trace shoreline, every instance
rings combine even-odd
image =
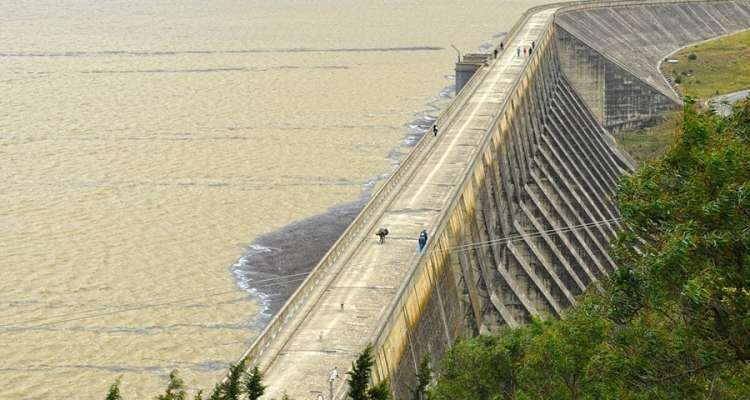
[[[428,131],[443,108],[455,98],[455,75],[445,73],[444,78],[454,82],[442,88],[436,98],[426,103],[423,110],[416,112],[413,120],[403,125],[405,133],[401,142],[388,153],[387,157],[391,163],[391,170],[374,177],[363,184],[360,198],[352,202],[334,205],[324,212],[288,224],[279,229],[258,237],[246,248],[245,253],[229,268],[238,287],[255,298],[259,305],[259,312],[250,318],[249,327],[254,330],[262,331],[276,313],[361,211],[370,199],[378,182],[385,180],[398,168],[402,159]],[[476,49],[480,52],[486,52],[507,36],[507,32],[498,32],[482,42]]]
[[[427,103],[425,109],[415,113],[415,119],[404,125],[405,133],[402,141],[387,154],[392,167],[390,171],[377,175],[363,184],[360,198],[352,202],[334,205],[324,212],[288,224],[279,229],[258,237],[246,248],[245,253],[229,268],[239,288],[254,297],[259,304],[259,312],[250,318],[249,327],[260,332],[296,289],[361,211],[370,199],[377,184],[386,179],[398,168],[402,159],[418,142],[433,124],[443,105],[453,99],[456,86],[452,84],[443,88],[435,99]],[[452,79],[452,75],[445,77]]]

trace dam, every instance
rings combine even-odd
[[[368,343],[374,344],[374,381],[390,379],[395,396],[407,397],[423,353],[437,360],[457,339],[527,323],[534,316],[559,317],[565,308],[576,305],[576,296],[593,289],[616,267],[606,250],[621,226],[613,196],[619,178],[635,168],[631,158],[618,149],[609,132],[647,124],[664,111],[679,108],[679,98],[658,68],[659,62],[681,46],[750,28],[750,1],[648,1],[561,3],[529,9],[504,40],[504,51],[482,63],[438,119],[438,134],[426,134],[266,327],[242,358],[266,371],[267,397],[309,398],[319,393],[329,399],[329,371],[337,366],[340,376],[331,387],[335,400],[346,396],[345,372]],[[424,228],[430,236],[425,249],[419,252],[416,239]],[[373,234],[381,226],[391,231],[382,245]]]

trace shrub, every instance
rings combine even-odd
[[[692,60],[696,60],[697,59],[697,55],[694,53],[690,53],[687,58],[692,61]]]

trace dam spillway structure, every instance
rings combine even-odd
[[[575,306],[577,296],[594,286],[617,267],[606,250],[620,228],[618,209],[612,198],[619,178],[633,170],[632,160],[618,149],[609,132],[647,123],[662,111],[679,107],[679,99],[657,68],[659,61],[683,45],[750,28],[750,2],[746,0],[715,1],[583,2],[543,6],[528,10],[505,38],[505,50],[479,67],[439,118],[440,134],[425,135],[276,315],[242,357],[265,370],[268,398],[286,395],[303,399],[317,392],[336,399],[345,398],[345,379],[338,379],[329,387],[329,371],[337,366],[341,377],[368,342],[374,345],[376,382],[389,377],[395,395],[404,399],[415,380],[415,371],[423,353],[437,360],[455,340],[524,324],[537,315],[559,317],[566,307]],[[431,236],[423,253],[417,250],[416,238],[426,228]],[[379,244],[373,233],[381,226],[391,231],[384,244]],[[533,44],[531,56],[518,56],[515,49]]]

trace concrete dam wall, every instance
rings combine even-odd
[[[422,354],[436,358],[458,338],[526,323],[534,316],[560,316],[563,309],[576,304],[576,297],[616,267],[607,253],[608,243],[617,233],[620,218],[612,197],[618,178],[632,167],[615,149],[613,142],[572,87],[560,68],[555,26],[551,25],[540,41],[518,89],[510,100],[503,116],[498,122],[455,204],[435,246],[415,277],[413,287],[405,293],[403,311],[394,317],[394,326],[389,327],[390,335],[379,344],[378,374],[382,377],[391,376],[396,396],[406,397]]]
[[[434,253],[420,266],[394,320],[399,321],[388,327],[391,338],[379,341],[378,378],[390,377],[396,396],[407,397],[415,382],[416,369],[424,353],[438,358],[456,339],[526,323],[532,316],[545,315],[558,317],[564,308],[575,305],[577,296],[617,267],[606,252],[619,227],[619,213],[612,198],[618,179],[633,166],[615,147],[607,131],[641,125],[664,111],[679,107],[678,97],[658,70],[659,61],[682,46],[750,27],[750,2],[726,2],[629,5],[617,7],[586,6],[558,11],[554,24],[550,24],[521,80],[522,84],[511,98],[465,183],[462,193],[452,207]]]
[[[740,29],[750,21],[735,16],[750,10],[747,1],[671,2],[595,2],[539,7],[528,11],[506,39],[506,51],[482,65],[439,118],[440,135],[424,137],[255,341],[243,357],[265,369],[270,398],[284,393],[300,399],[318,391],[337,399],[345,397],[346,385],[343,378],[328,386],[328,370],[337,365],[341,375],[369,342],[375,349],[374,381],[390,378],[395,396],[407,399],[417,366],[424,353],[437,362],[456,339],[524,324],[536,316],[559,317],[565,308],[576,305],[576,296],[597,286],[616,266],[606,250],[620,228],[618,209],[612,198],[619,178],[634,168],[628,156],[620,152],[605,127],[616,129],[642,123],[679,102],[666,82],[659,83],[656,61],[689,41]],[[618,60],[617,46],[634,49],[671,29],[672,24],[683,24],[670,42]],[[423,254],[415,251],[416,235],[425,227],[431,235]],[[375,243],[372,232],[383,225],[393,233],[383,246]],[[530,57],[516,57],[515,48],[532,44],[536,44]],[[624,44],[605,42],[606,35],[618,35]],[[640,31],[630,32],[623,21],[627,21]],[[692,16],[674,22],[674,15]],[[639,18],[650,22],[635,26]]]
[[[575,89],[579,92],[601,123],[608,129],[620,129],[643,125],[666,110],[679,108],[680,99],[659,70],[659,65],[669,54],[689,44],[733,33],[750,28],[750,1],[728,1],[690,2],[686,1],[644,5],[630,2],[625,4],[602,7],[596,3],[561,10],[556,17],[561,66]]]

